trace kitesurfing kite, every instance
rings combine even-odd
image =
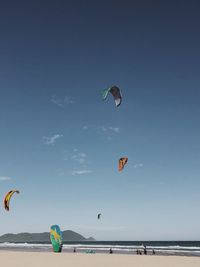
[[[20,194],[18,193],[21,193],[17,190],[13,190],[9,191],[6,195],[4,199],[4,207],[8,212],[9,210],[9,203],[11,198],[14,193]]]
[[[121,92],[119,88],[117,86],[113,86],[109,88],[102,91],[102,97],[104,101],[107,97],[109,92],[110,93],[113,95],[115,103],[117,107],[121,104],[122,100]]]
[[[101,213],[98,214],[98,219],[100,219],[101,215]]]
[[[61,252],[62,250],[63,239],[62,238],[62,233],[59,226],[57,225],[52,225],[50,229],[50,237],[54,252]]]
[[[121,171],[122,171],[125,165],[128,161],[128,158],[126,157],[121,158],[119,159],[118,170]]]

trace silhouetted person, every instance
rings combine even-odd
[[[76,248],[75,249],[74,247],[73,252],[76,253]]]
[[[155,254],[155,250],[153,248],[152,253],[154,256]]]
[[[111,247],[109,253],[112,254],[113,254],[113,251]]]

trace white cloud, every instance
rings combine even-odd
[[[7,181],[12,179],[9,177],[4,176],[0,176],[0,181]]]
[[[87,158],[87,157],[86,153],[82,152],[80,152],[76,147],[74,150],[73,148],[73,153],[72,153],[67,156],[66,156],[64,160],[72,160],[74,162],[78,162],[80,164],[86,164]]]
[[[71,97],[67,96],[64,97],[64,99],[58,97],[54,95],[54,96],[51,97],[51,102],[56,105],[60,107],[64,107],[66,105],[73,104],[74,102],[74,101]]]
[[[134,168],[142,168],[143,166],[143,164],[141,163],[136,163],[135,165],[134,163]]]
[[[108,129],[116,133],[120,132],[119,131],[119,127],[114,127],[110,126],[109,128],[108,126]]]
[[[52,145],[55,144],[56,140],[60,139],[60,138],[64,136],[60,134],[56,134],[50,137],[43,137],[44,141],[44,144],[48,145]]]
[[[103,133],[108,140],[112,140],[113,136],[113,135],[118,134],[120,130],[119,127],[107,126],[108,127],[104,126],[101,126],[97,128],[100,130],[100,133]]]
[[[104,126],[99,126],[98,128],[105,133],[109,133],[108,134],[112,132],[115,133],[119,133],[120,130],[119,127],[107,126],[108,127]]]
[[[115,133],[119,133],[120,129],[119,127],[107,126],[99,126],[85,125],[81,128],[84,130],[86,130],[90,129],[95,130],[108,134],[112,132]]]
[[[67,172],[70,173],[72,175],[81,175],[88,174],[92,172],[90,169],[89,164],[90,166],[90,162],[88,162],[88,158],[86,153],[81,151],[76,148],[75,147],[71,153],[67,153],[69,154],[63,159],[69,162],[68,164],[70,164],[71,171]]]
[[[80,154],[79,152],[77,153],[73,155],[72,154],[72,158],[71,156],[72,160],[79,162],[81,164],[83,164],[85,162],[86,158],[86,154],[81,152]]]
[[[72,171],[72,175],[81,175],[88,174],[92,172],[91,170],[74,170],[76,171]]]

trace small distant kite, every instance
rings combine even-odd
[[[101,215],[101,213],[98,214],[98,219],[100,219]]]
[[[114,98],[115,104],[117,107],[121,104],[122,100],[122,97],[120,89],[116,86],[113,86],[109,88],[102,91],[102,97],[104,101],[107,97],[109,92],[110,93],[112,94]]]
[[[121,171],[122,171],[124,167],[127,163],[128,161],[128,157],[124,157],[119,159],[118,170]]]
[[[13,190],[9,191],[6,195],[4,199],[4,207],[8,212],[9,210],[9,203],[11,198],[14,193],[20,194],[18,193],[21,193],[17,190]]]

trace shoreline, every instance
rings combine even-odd
[[[135,250],[130,251],[116,250],[113,247],[113,253],[110,255],[109,251],[109,249],[98,250],[92,249],[94,250],[80,249],[76,249],[76,252],[72,251],[74,247],[68,248],[63,248],[61,253],[54,253],[52,247],[45,248],[39,247],[1,247],[0,249],[0,253],[3,252],[12,252],[21,253],[19,252],[25,253],[23,252],[32,253],[43,253],[62,254],[75,254],[73,255],[80,254],[93,254],[108,255],[112,256],[113,255],[121,255],[139,257],[149,257],[147,256],[156,257],[162,256],[165,257],[191,257],[200,258],[200,254],[196,254],[193,252],[185,253],[187,252],[177,252],[173,253],[169,251],[162,252],[158,251],[156,251],[153,255],[152,252],[147,252],[147,254],[141,253],[143,254],[137,254]]]
[[[97,241],[93,242],[69,241],[64,243],[62,249],[63,253],[73,253],[74,251],[78,253],[83,253],[110,254],[110,249],[113,254],[132,255],[140,256],[140,254],[154,255],[155,251],[155,255],[172,256],[200,257],[200,241]],[[52,252],[52,244],[49,242],[0,242],[0,251],[8,251],[45,252]]]

